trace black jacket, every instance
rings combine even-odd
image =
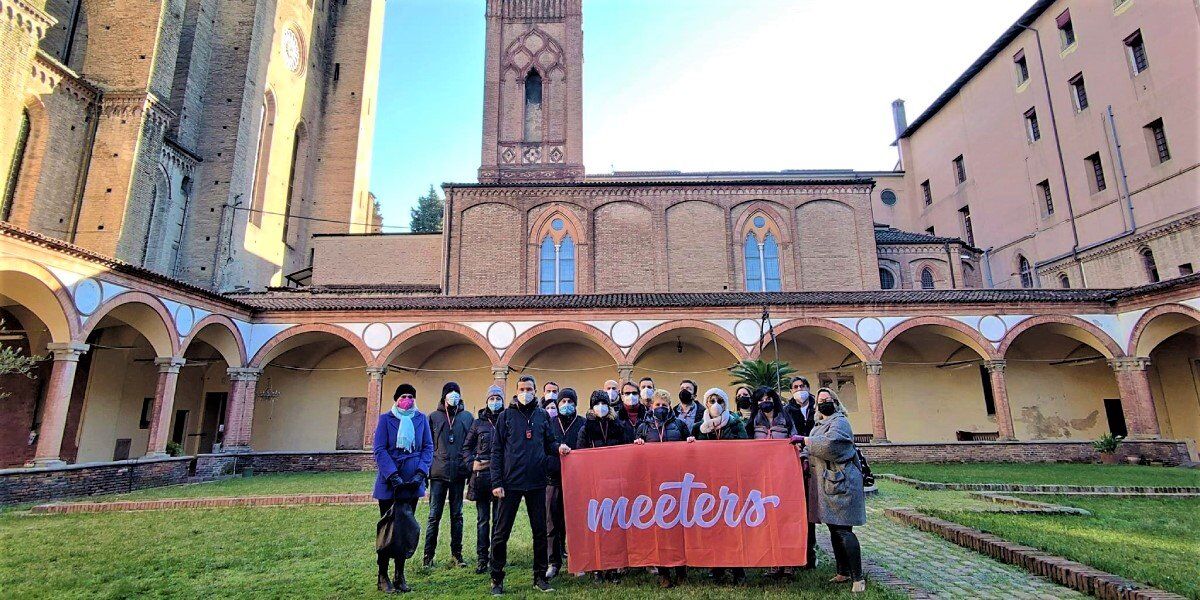
[[[550,427],[556,443],[556,449],[559,444],[565,444],[573,450],[578,448],[579,432],[584,428],[585,417],[577,414],[569,418],[560,416],[551,419]],[[561,464],[557,449],[548,459],[547,471],[550,484],[561,485]]]
[[[438,410],[429,415],[429,423],[434,445],[434,454],[429,479],[448,481],[465,479],[469,472],[464,466],[462,452],[468,433],[472,426],[473,418],[466,410],[459,409],[454,413],[452,420],[448,420],[444,400],[439,405]]]
[[[606,417],[602,419],[589,412],[584,423],[580,430],[577,443],[575,447],[580,449],[606,447],[627,444],[632,442],[633,432],[615,419]]]
[[[556,454],[558,445],[551,430],[549,413],[531,403],[525,407],[514,402],[498,416],[492,447],[490,478],[493,487],[501,487],[508,491],[526,491],[545,488],[547,484],[547,457]]]
[[[489,409],[485,407],[477,412],[477,418],[473,421],[465,439],[463,450],[463,462],[468,471],[472,470],[472,465],[475,460],[487,461],[491,460],[493,436],[495,431],[495,423],[499,415],[493,415]]]
[[[644,421],[650,418],[650,414],[645,405],[638,403],[631,409],[625,406],[623,402],[617,407],[616,419],[627,431],[631,440],[635,437],[640,426]],[[630,412],[635,412],[638,418],[636,422],[630,421]]]
[[[784,404],[784,412],[790,417],[798,435],[808,436],[812,429],[815,423],[815,398],[810,398],[809,416],[804,416],[804,410],[800,404],[793,400],[789,401]]]
[[[685,441],[691,435],[685,424],[672,413],[664,424],[659,424],[652,418],[639,422],[636,437],[643,440],[647,443]]]

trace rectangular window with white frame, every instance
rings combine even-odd
[[[1087,109],[1089,104],[1083,75],[1081,71],[1069,80],[1069,84],[1073,106],[1077,113]]]
[[[1061,47],[1064,50],[1075,44],[1077,41],[1069,9],[1064,11],[1056,19],[1056,25],[1059,32]]]
[[[963,155],[959,155],[952,161],[955,179],[956,183],[959,184],[965,183],[967,177],[965,169],[965,165]]]
[[[1043,205],[1043,210],[1044,216],[1048,217],[1054,215],[1054,206],[1050,184],[1048,180],[1044,180],[1037,184],[1037,193]]]
[[[1153,165],[1158,165],[1166,162],[1171,159],[1171,155],[1165,131],[1163,120],[1159,118],[1146,125],[1144,129],[1148,147],[1150,151],[1151,158]]]
[[[1016,83],[1018,86],[1028,81],[1029,77],[1029,72],[1027,60],[1025,56],[1024,49],[1020,49],[1013,57],[1016,78]]]
[[[1133,75],[1135,76],[1147,70],[1149,66],[1146,49],[1141,31],[1139,29],[1124,39],[1124,44]]]
[[[1088,178],[1089,182],[1089,187],[1092,194],[1095,194],[1106,189],[1106,183],[1103,168],[1101,161],[1100,155],[1097,151],[1085,159],[1090,177]]]
[[[1025,127],[1028,141],[1032,143],[1038,141],[1041,136],[1037,114],[1035,108],[1031,108],[1024,113]]]

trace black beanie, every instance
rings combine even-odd
[[[404,394],[409,394],[416,398],[416,391],[415,387],[407,383],[402,383],[397,387],[393,397],[394,400],[399,399],[400,396]]]
[[[601,403],[606,404],[610,403],[609,397],[607,391],[603,390],[596,390],[591,393],[589,403],[590,401],[589,407],[595,407],[596,405]]]
[[[451,381],[445,383],[442,388],[441,397],[438,399],[440,400],[444,399],[447,394],[452,391],[459,392],[461,396],[461,390],[459,386],[456,382]]]
[[[564,388],[560,391],[559,396],[560,401],[567,398],[571,399],[574,403],[578,404],[578,399],[577,392],[573,388]]]

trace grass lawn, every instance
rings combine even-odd
[[[361,506],[304,506],[300,507],[212,509],[43,516],[32,516],[12,510],[0,513],[0,589],[4,598],[251,597],[349,598],[376,595],[373,538],[377,508]],[[768,582],[752,575],[750,584],[741,588],[711,585],[702,577],[707,573],[694,571],[683,587],[660,594],[653,578],[642,572],[619,584],[597,584],[565,575],[554,582],[560,597],[617,598],[649,595],[666,598],[727,598],[730,594],[797,598],[850,597],[849,587],[829,584],[831,560],[823,560],[820,571],[806,572],[791,583]],[[372,473],[265,476],[137,492],[137,497],[184,497],[287,493],[361,491],[369,489]],[[488,592],[487,575],[474,575],[472,568],[422,570],[410,559],[409,578],[419,597],[482,597]],[[520,516],[510,548],[508,596],[531,596],[531,542],[526,518]],[[471,502],[464,508],[466,556],[473,560],[475,512]],[[872,585],[866,599],[896,598],[900,595]],[[439,561],[448,559],[448,523],[443,522]],[[425,505],[421,504],[418,518],[424,525]]]
[[[927,507],[928,512],[945,519],[986,531],[1011,541],[1035,547],[1125,577],[1193,598],[1200,599],[1200,499],[1111,498],[1050,496],[1036,496],[1036,500],[1079,507],[1091,511],[1094,516],[1024,515],[974,512]]]
[[[1079,485],[1170,486],[1200,486],[1200,469],[1194,469],[1132,465],[1073,464],[947,463],[903,464],[897,463],[872,463],[872,470],[876,473],[889,473],[926,481],[950,483],[1001,483]]]
[[[257,496],[264,495],[341,493],[371,493],[376,474],[372,472],[341,472],[276,474],[251,477],[237,477],[199,484],[171,486],[139,490],[124,494],[83,498],[76,501],[141,500],[171,498]]]

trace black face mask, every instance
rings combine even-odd
[[[654,409],[653,413],[656,419],[661,422],[665,422],[670,415],[670,409],[667,407],[661,407],[661,406]]]
[[[821,414],[825,416],[829,416],[833,415],[836,411],[836,404],[830,400],[826,402],[819,402],[817,405],[817,409]]]
[[[766,412],[773,411],[774,407],[774,403],[770,401],[764,401],[759,403],[759,407],[760,411]]]
[[[684,389],[679,392],[679,398],[681,403],[691,405],[694,401],[694,396],[692,392],[688,390]]]
[[[738,396],[736,399],[737,408],[742,409],[749,409],[752,405],[752,399],[748,396]]]

